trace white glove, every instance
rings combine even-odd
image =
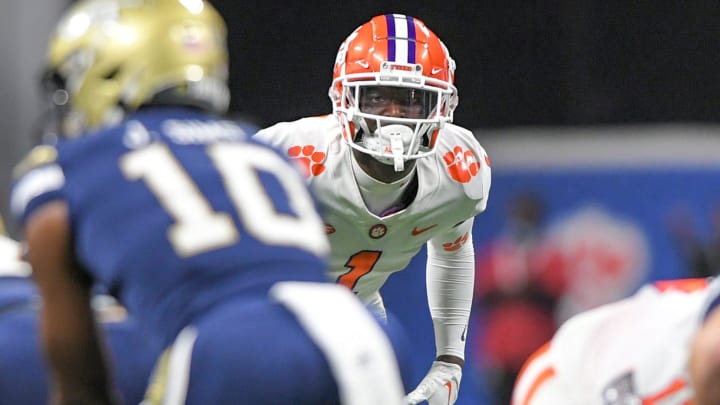
[[[460,366],[456,364],[439,361],[434,361],[430,369],[427,374],[416,388],[405,397],[407,405],[412,405],[417,404],[423,401],[428,401],[428,405],[453,405],[457,399],[459,387],[462,376],[462,370]]]

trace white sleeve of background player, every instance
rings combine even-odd
[[[475,219],[471,218],[463,223],[453,228],[450,233],[437,236],[428,242],[427,247],[428,255],[426,273],[427,294],[430,313],[433,321],[437,356],[444,355],[453,355],[464,359],[465,345],[467,329],[472,302],[475,270],[474,249],[472,239],[472,226]],[[450,251],[443,245],[456,240],[467,234],[467,238],[458,249]]]
[[[536,351],[525,363],[514,385],[511,404],[514,405],[545,405],[568,404],[569,400],[567,387],[563,387],[557,375],[557,370],[551,343],[548,343]]]
[[[608,325],[612,325],[614,318],[625,311],[625,307],[617,305],[631,302],[626,299],[615,303],[601,306],[576,314],[563,323],[554,335],[550,343],[541,347],[528,358],[515,382],[511,405],[595,404],[603,396],[598,390],[598,385],[604,385],[604,369],[595,358],[604,358],[607,354],[608,346],[605,339],[595,339],[599,332],[607,329]]]

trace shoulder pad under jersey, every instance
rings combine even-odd
[[[13,177],[16,181],[35,168],[55,162],[58,154],[56,147],[49,145],[40,145],[33,148],[13,169]]]
[[[340,135],[340,129],[336,117],[329,115],[319,116],[302,118],[294,121],[277,123],[271,126],[261,129],[252,137],[275,146],[295,144],[308,144],[321,145],[330,141]]]
[[[323,116],[309,117],[290,122],[282,122],[263,129],[254,135],[253,139],[266,143],[278,149],[288,156],[301,162],[309,170],[308,175],[317,175],[321,173],[314,173],[312,168],[321,168],[332,148],[339,148],[340,136],[341,132],[336,118],[330,115]]]
[[[11,193],[10,206],[13,217],[21,224],[32,210],[43,202],[59,197],[60,190],[63,188],[65,180],[63,171],[57,161],[59,153],[55,147],[47,145],[42,145],[34,148],[15,168],[13,173],[14,179]]]
[[[447,168],[446,175],[455,182],[461,183],[466,194],[471,199],[484,201],[482,208],[486,206],[491,184],[491,177],[490,160],[487,153],[477,140],[471,131],[453,124],[448,124],[443,127],[436,148],[436,152]]]

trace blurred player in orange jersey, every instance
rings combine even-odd
[[[319,198],[331,247],[330,279],[351,288],[361,299],[382,316],[386,314],[380,290],[392,273],[403,270],[423,246],[427,246],[427,295],[435,333],[436,357],[425,377],[407,399],[412,405],[429,399],[430,405],[454,403],[457,397],[464,361],[466,334],[472,299],[474,275],[474,253],[471,235],[474,217],[486,209],[491,181],[489,158],[471,131],[451,123],[458,99],[455,83],[455,63],[441,40],[419,19],[400,14],[377,15],[352,32],[339,48],[329,93],[333,106],[333,114],[280,123],[260,131],[256,137],[278,147],[307,165],[308,181]]]
[[[515,385],[512,405],[618,405],[633,404],[664,405],[691,404],[694,395],[688,367],[691,346],[695,334],[702,325],[704,316],[716,301],[720,292],[720,279],[697,278],[656,282],[643,287],[631,297],[586,311],[572,317],[561,326],[551,341],[534,353],[525,364]]]
[[[695,395],[692,405],[714,405],[720,403],[720,293],[716,289],[715,293],[710,297],[710,301],[704,313],[704,321],[692,342],[689,366],[691,379]]]

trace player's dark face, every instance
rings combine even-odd
[[[428,117],[432,109],[435,107],[437,99],[435,93],[427,91],[409,88],[381,86],[368,86],[360,89],[360,111],[366,113],[391,117],[396,118],[408,118],[423,119]]]

